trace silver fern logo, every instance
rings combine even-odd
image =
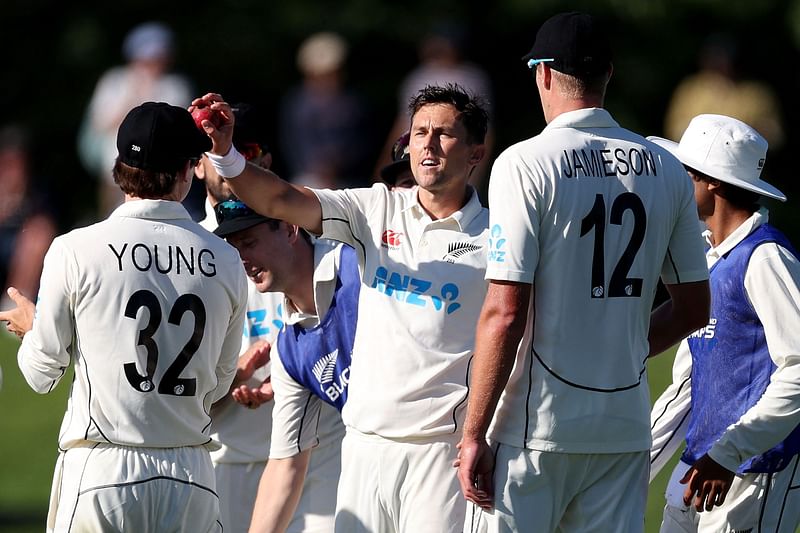
[[[336,360],[338,355],[338,348],[332,352],[320,358],[314,365],[312,371],[314,375],[321,385],[324,384],[333,382],[335,369]]]
[[[445,262],[454,263],[462,256],[476,252],[482,249],[483,247],[469,242],[451,242],[448,246],[448,250],[443,259]]]

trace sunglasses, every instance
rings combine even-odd
[[[218,203],[214,208],[217,223],[220,224],[225,221],[247,216],[255,215],[256,213],[241,201],[236,199],[231,199]]]

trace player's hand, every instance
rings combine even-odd
[[[487,510],[492,508],[494,491],[493,483],[494,465],[494,458],[492,450],[484,439],[473,441],[463,439],[457,446],[459,453],[453,464],[458,468],[458,477],[462,492],[465,498],[482,508]]]
[[[267,341],[261,340],[252,344],[245,353],[240,356],[237,363],[237,369],[236,373],[235,384],[238,385],[250,379],[258,368],[265,366],[270,360],[271,345]]]
[[[252,409],[257,408],[270,401],[274,398],[274,392],[272,387],[271,378],[267,377],[258,387],[251,387],[242,385],[234,389],[231,393],[234,400],[238,403]]]
[[[222,156],[227,154],[230,150],[232,146],[232,140],[234,128],[234,116],[230,105],[217,93],[208,93],[201,97],[194,99],[188,109],[190,113],[197,107],[208,107],[217,113],[220,121],[219,127],[215,127],[211,121],[204,121],[203,128],[206,133],[212,140],[212,146],[211,153]]]
[[[10,287],[6,290],[8,295],[17,307],[7,311],[0,312],[0,321],[5,321],[7,330],[21,339],[32,327],[35,308],[34,304],[14,287]]]
[[[710,511],[716,506],[722,505],[731,486],[735,474],[720,465],[709,456],[705,454],[688,469],[679,483],[687,485],[683,499],[685,506],[693,505],[697,512]]]

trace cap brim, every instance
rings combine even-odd
[[[218,225],[218,227],[212,232],[218,236],[224,238],[238,232],[268,221],[270,219],[257,214],[252,214],[224,221]]]

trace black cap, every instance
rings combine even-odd
[[[117,138],[117,146],[120,161],[132,167],[159,172],[173,172],[186,160],[199,157],[206,151],[210,150],[212,146],[210,138],[197,128],[190,114],[186,109],[161,102],[147,102],[132,109],[125,118],[119,128]]]
[[[389,185],[394,185],[398,176],[402,171],[410,169],[410,156],[409,149],[410,133],[407,131],[397,139],[392,148],[392,157],[393,161],[381,169],[380,174],[381,178]]]
[[[611,66],[611,48],[602,24],[591,15],[575,12],[556,14],[546,21],[537,32],[535,43],[529,53],[522,59],[526,61],[535,60],[544,61],[555,70],[572,76],[595,75],[606,71]]]
[[[232,106],[232,110],[235,118],[235,124],[232,142],[241,153],[246,144],[258,144],[264,152],[268,151],[267,146],[267,136],[266,126],[267,122],[261,113],[260,109],[248,103],[239,103]]]
[[[238,199],[233,198],[217,204],[214,209],[218,226],[213,233],[218,236],[224,238],[232,234],[262,223],[269,222],[275,220],[258,214]]]

